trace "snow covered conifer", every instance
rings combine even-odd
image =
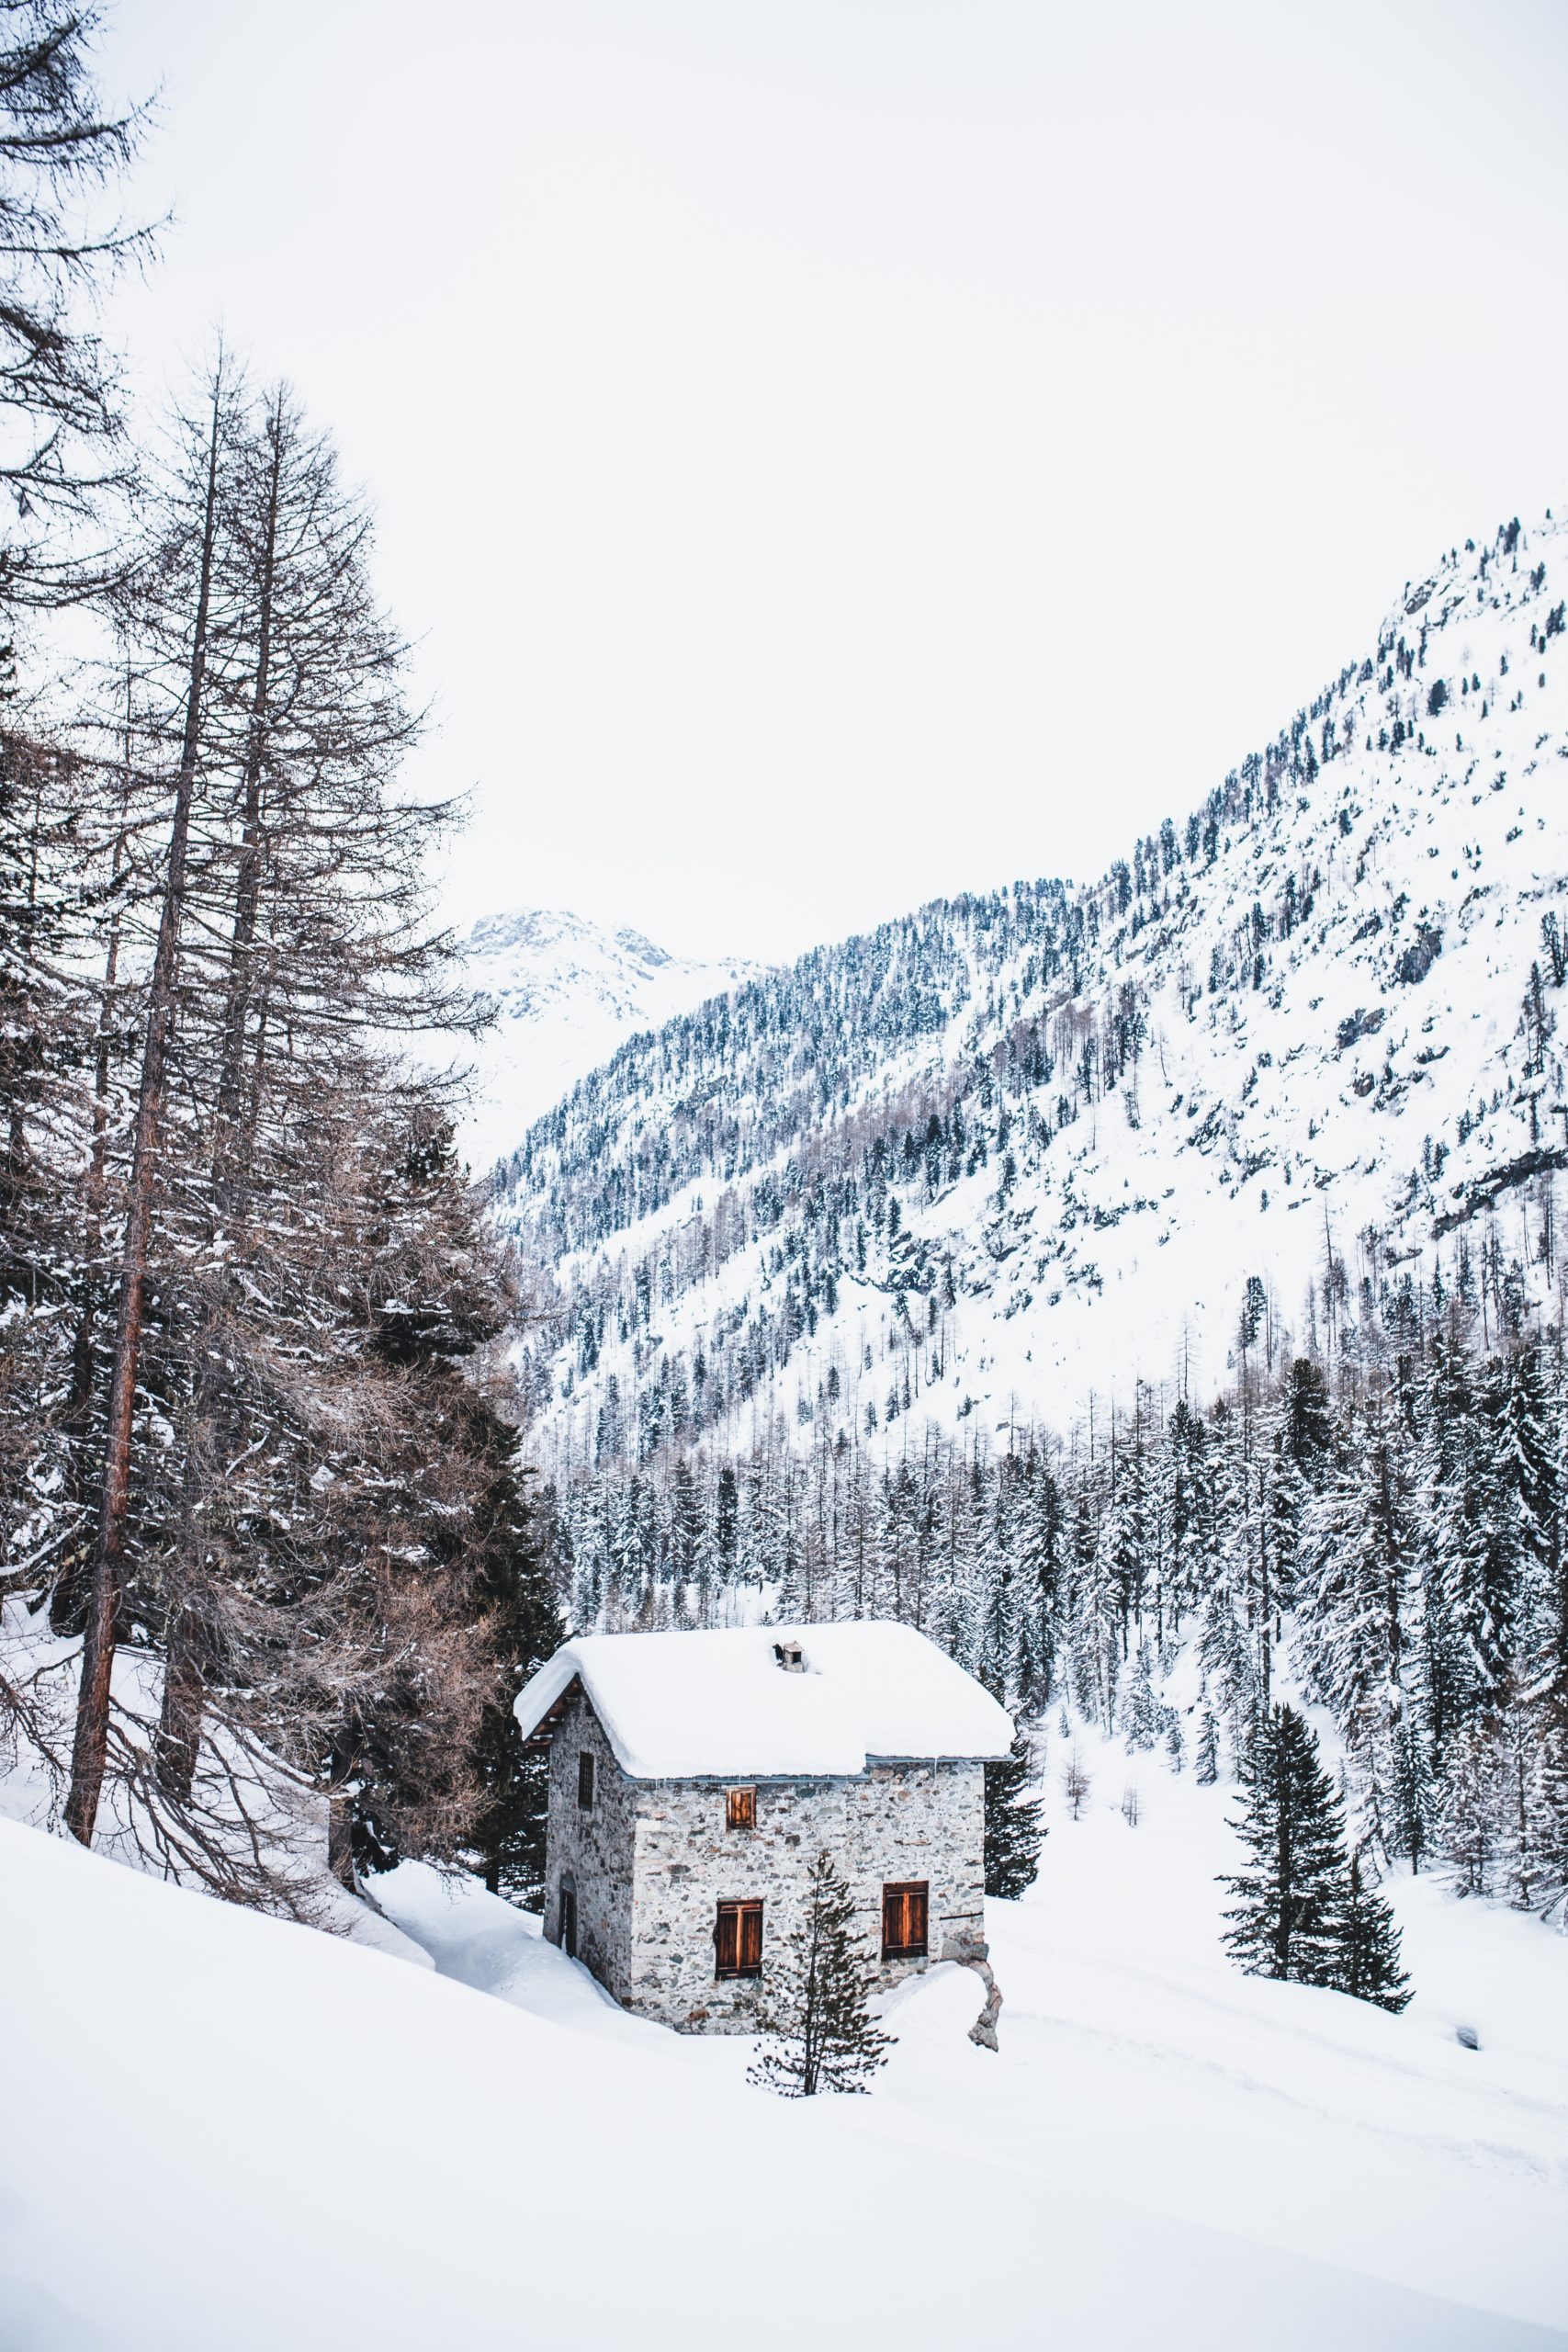
[[[1237,1899],[1226,1916],[1225,1943],[1247,1973],[1315,1984],[1336,1984],[1340,1924],[1347,1874],[1341,1812],[1308,1724],[1292,1706],[1277,1704],[1262,1720],[1240,1774],[1246,1810],[1236,1826],[1252,1859],[1249,1869],[1221,1881]]]
[[[1420,1733],[1406,1713],[1395,1728],[1393,1743],[1393,1789],[1388,1837],[1390,1851],[1410,1860],[1413,1873],[1417,1873],[1431,1840],[1433,1801],[1431,1773]]]
[[[525,1750],[512,1702],[525,1679],[558,1648],[565,1634],[544,1555],[541,1513],[531,1506],[517,1463],[517,1437],[477,1395],[465,1416],[474,1456],[491,1464],[491,1483],[481,1490],[474,1600],[487,1621],[491,1647],[501,1668],[498,1686],[481,1717],[473,1757],[483,1794],[471,1838],[474,1860],[489,1889],[515,1900],[536,1903],[544,1889],[547,1759]]]
[[[1060,1597],[1066,1534],[1059,1488],[1051,1472],[1032,1454],[1026,1465],[1026,1489],[1020,1510],[1020,1613],[1018,1685],[1021,1702],[1031,1710],[1043,1709],[1054,1691]]]
[[[1218,1778],[1218,1726],[1213,1708],[1205,1705],[1201,1719],[1195,1764],[1196,1778],[1200,1785],[1213,1785]]]
[[[990,1896],[1011,1900],[1021,1894],[1036,1877],[1042,1837],[1039,1800],[1029,1795],[1031,1758],[1022,1733],[1016,1735],[1010,1757],[985,1764],[985,1826],[984,1836],[985,1893]]]
[[[1504,1848],[1502,1815],[1504,1780],[1495,1738],[1484,1724],[1469,1724],[1451,1741],[1439,1796],[1442,1840],[1447,1855],[1457,1868],[1461,1893],[1486,1895],[1494,1893],[1494,1874]]]
[[[870,2075],[882,2064],[894,2039],[874,2024],[868,2012],[873,1979],[854,1922],[854,1907],[850,1887],[825,1849],[811,1867],[801,1925],[789,1936],[783,1984],[772,1989],[767,2014],[770,2030],[778,2038],[749,2071],[749,2080],[787,2097],[809,2097],[824,2091],[863,2092]]]
[[[1138,1752],[1154,1748],[1159,1736],[1159,1716],[1153,1692],[1148,1646],[1146,1643],[1139,1646],[1133,1672],[1124,1687],[1120,1707],[1122,1732],[1128,1748]]]
[[[1388,1904],[1364,1878],[1359,1855],[1351,1859],[1346,1901],[1338,1924],[1338,1958],[1335,1982],[1337,1989],[1396,2013],[1404,2009],[1412,1996],[1408,1976],[1400,1967],[1400,1934]]]
[[[1310,1358],[1298,1358],[1292,1365],[1288,1386],[1288,1398],[1284,1426],[1284,1446],[1296,1468],[1309,1483],[1314,1483],[1329,1464],[1332,1442],[1332,1417],[1326,1381],[1322,1367]]]

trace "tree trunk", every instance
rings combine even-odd
[[[186,899],[187,854],[208,660],[208,632],[216,531],[222,379],[220,366],[214,379],[195,624],[164,899],[149,992],[147,1026],[128,1192],[96,1555],[84,1645],[71,1782],[65,1814],[67,1826],[85,1846],[92,1843],[107,1762],[113,1656],[129,1521],[131,1451],[137,1373],[143,1327],[148,1259],[158,1173],[167,1059],[174,1022],[177,965]]]
[[[348,1798],[333,1794],[328,1800],[328,1866],[332,1875],[350,1893],[358,1895],[361,1891],[353,1854],[352,1818]]]
[[[201,1664],[200,1630],[189,1605],[182,1605],[175,1613],[167,1630],[165,1668],[159,1725],[154,1740],[153,1759],[157,1783],[164,1794],[185,1804],[190,1799],[199,1746],[205,1683]]]
[[[243,1091],[245,1036],[251,997],[249,959],[260,906],[263,783],[265,760],[283,418],[281,393],[275,403],[258,622],[258,645],[243,789],[242,843],[222,1034],[212,1170],[212,1200],[215,1227],[239,1206],[251,1160],[251,1135],[235,1132]],[[155,1774],[164,1793],[185,1803],[190,1796],[201,1733],[209,1650],[197,1599],[204,1537],[200,1507],[221,1405],[220,1385],[212,1373],[216,1332],[210,1315],[199,1333],[179,1548],[179,1599],[167,1628],[164,1684],[154,1755]]]
[[[85,1279],[73,1345],[71,1389],[64,1420],[75,1505],[85,1521],[89,1481],[87,1453],[96,1350],[97,1303],[94,1263],[100,1245],[107,1171],[111,1016],[118,974],[121,923],[119,900],[116,897],[111,912],[95,1058],[92,1139],[85,1191]],[[77,1549],[56,1579],[50,1597],[50,1627],[59,1634],[81,1634],[85,1629],[88,1591],[85,1545]],[[129,724],[125,751],[126,786],[113,859],[111,883],[118,886],[123,868],[129,817],[130,752]]]

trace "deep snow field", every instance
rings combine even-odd
[[[1400,2018],[1327,1993],[1241,1978],[1219,1950],[1216,1871],[1234,1864],[1225,1792],[1083,1736],[1092,1793],[1081,1821],[1066,1817],[1062,1738],[1045,1747],[1050,1830],[1039,1882],[1021,1904],[990,1905],[993,1956],[1005,1996],[999,2056],[967,2042],[981,1988],[969,1973],[939,1967],[888,2006],[898,2043],[870,2097],[785,2103],[745,2086],[746,2041],[680,2038],[624,2015],[523,1916],[473,1886],[406,1867],[377,1890],[411,1940],[379,1951],[178,1892],[30,1827],[0,1820],[0,1992],[5,2073],[0,2161],[0,2346],[22,2352],[475,2352],[533,2345],[700,2346],[739,2334],[752,2346],[1069,2346],[1083,2350],[1568,2346],[1568,1937],[1424,1881],[1393,1887],[1418,1996]]]

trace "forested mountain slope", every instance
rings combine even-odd
[[[463,944],[468,979],[495,1017],[476,1047],[474,1099],[464,1128],[463,1144],[476,1166],[483,1167],[513,1145],[522,1124],[542,1113],[633,1031],[654,1029],[713,994],[750,977],[760,968],[740,959],[704,962],[675,956],[632,928],[611,933],[569,910],[527,909],[487,916],[473,925]]]
[[[735,1453],[780,1415],[802,1435],[819,1422],[865,1439],[911,1409],[952,1431],[974,1411],[990,1430],[1070,1419],[1091,1389],[1128,1397],[1134,1376],[1218,1383],[1241,1344],[1308,1346],[1352,1306],[1412,1280],[1424,1259],[1469,1272],[1489,1328],[1558,1284],[1551,1177],[1564,1161],[1564,1091],[1556,1017],[1565,968],[1564,563],[1557,524],[1458,549],[1404,592],[1371,645],[1183,820],[1169,820],[1089,888],[1042,880],[943,902],[762,977],[628,1044],[530,1130],[500,1174],[499,1209],[530,1261],[547,1324],[527,1338],[539,1458],[559,1476],[704,1441]]]

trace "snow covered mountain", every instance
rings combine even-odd
[[[463,1140],[474,1166],[486,1167],[573,1083],[610,1056],[626,1034],[649,1029],[753,976],[761,967],[743,961],[702,962],[675,957],[630,927],[612,933],[568,910],[525,910],[491,915],[475,923],[463,944],[470,982],[495,1009],[497,1025],[479,1042],[476,1102]]]
[[[1168,819],[1092,886],[1034,880],[929,906],[631,1040],[535,1126],[499,1173],[499,1212],[536,1262],[537,1294],[557,1307],[552,1339],[529,1344],[540,1460],[561,1475],[703,1442],[722,1456],[773,1428],[872,1430],[912,1409],[947,1428],[1067,1421],[1090,1390],[1125,1395],[1135,1375],[1219,1380],[1241,1345],[1311,1341],[1354,1308],[1434,1272],[1479,1292],[1483,1317],[1513,1322],[1560,1281],[1554,1195],[1568,1107],[1559,1018],[1568,966],[1568,705],[1562,527],[1550,517],[1532,533],[1513,522],[1407,584],[1367,647],[1183,820]]]

